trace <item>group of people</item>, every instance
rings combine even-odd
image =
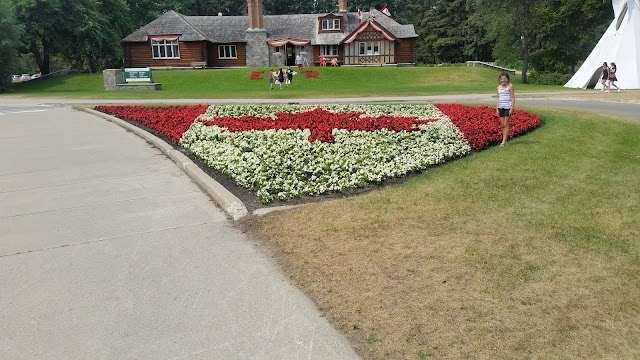
[[[620,89],[614,82],[618,80],[616,76],[617,68],[615,62],[611,62],[610,66],[604,61],[602,68],[601,83],[604,87],[600,90],[604,92],[609,92],[612,85],[616,88],[619,93]]]
[[[269,78],[270,90],[273,89],[274,83],[279,85],[279,88],[282,89],[284,83],[287,88],[292,84],[293,76],[295,73],[289,66],[285,71],[281,67],[277,72],[271,69],[269,73]]]
[[[327,60],[325,57],[321,56],[319,59],[319,65],[322,67],[326,67]],[[330,62],[331,66],[336,67],[338,66],[338,59],[334,57],[330,59]]]

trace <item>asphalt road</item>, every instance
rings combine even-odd
[[[598,113],[603,113],[640,119],[640,103],[618,102],[588,101],[590,100],[573,100],[567,99],[563,100],[553,99],[540,99],[520,98],[516,101],[521,104],[525,104],[563,108],[573,109]]]
[[[104,119],[64,106],[53,107],[43,112],[40,106],[15,105],[1,108],[0,130],[0,359],[12,360],[29,359],[302,359],[358,359],[343,335],[335,330],[303,293],[293,285],[261,248],[241,231],[178,166],[143,139]]]
[[[42,112],[46,111],[52,107],[49,105],[0,105],[0,116],[8,114],[25,113],[38,112]]]
[[[425,96],[395,97],[343,98],[274,100],[268,99],[176,99],[152,100],[84,100],[36,99],[4,98],[0,97],[0,114],[30,111],[40,111],[52,107],[97,104],[124,104],[131,103],[176,104],[259,104],[292,103],[310,104],[315,103],[418,103],[449,103],[453,102],[485,104],[492,106],[496,103],[493,94],[467,94],[463,95],[447,95]],[[616,99],[615,93],[611,95],[609,100],[592,99],[571,97],[571,93],[561,92],[547,94],[539,93],[517,94],[516,106],[522,104],[556,107],[611,114],[640,119],[640,101],[621,101]]]

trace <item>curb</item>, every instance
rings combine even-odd
[[[146,131],[116,117],[85,107],[78,107],[74,106],[73,108],[99,117],[118,125],[140,137],[150,144],[158,149],[169,158],[181,169],[215,202],[234,220],[240,220],[249,214],[247,208],[241,200],[213,179],[196,165],[193,161],[172,146],[156,136],[151,134]]]

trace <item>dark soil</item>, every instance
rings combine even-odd
[[[160,138],[188,157],[201,169],[242,201],[250,213],[259,208],[268,208],[289,205],[299,205],[335,199],[344,198],[369,192],[375,190],[402,183],[414,176],[423,172],[414,172],[401,177],[387,180],[377,184],[372,184],[367,187],[348,190],[338,193],[330,193],[314,196],[309,196],[291,199],[284,201],[274,201],[268,204],[262,204],[254,193],[245,188],[238,186],[232,178],[208,166],[198,158],[176,144],[167,137],[144,125],[124,118],[119,118]],[[432,168],[446,164],[448,161],[443,164],[430,167]],[[452,158],[450,161],[456,160]]]

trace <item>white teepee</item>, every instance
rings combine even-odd
[[[612,0],[615,18],[602,37],[583,64],[574,75],[564,86],[572,88],[593,88],[599,89],[603,86],[599,82],[601,75],[601,69],[604,62],[610,63],[615,62],[617,69],[616,75],[618,79],[616,83],[621,89],[640,89],[640,0]]]

